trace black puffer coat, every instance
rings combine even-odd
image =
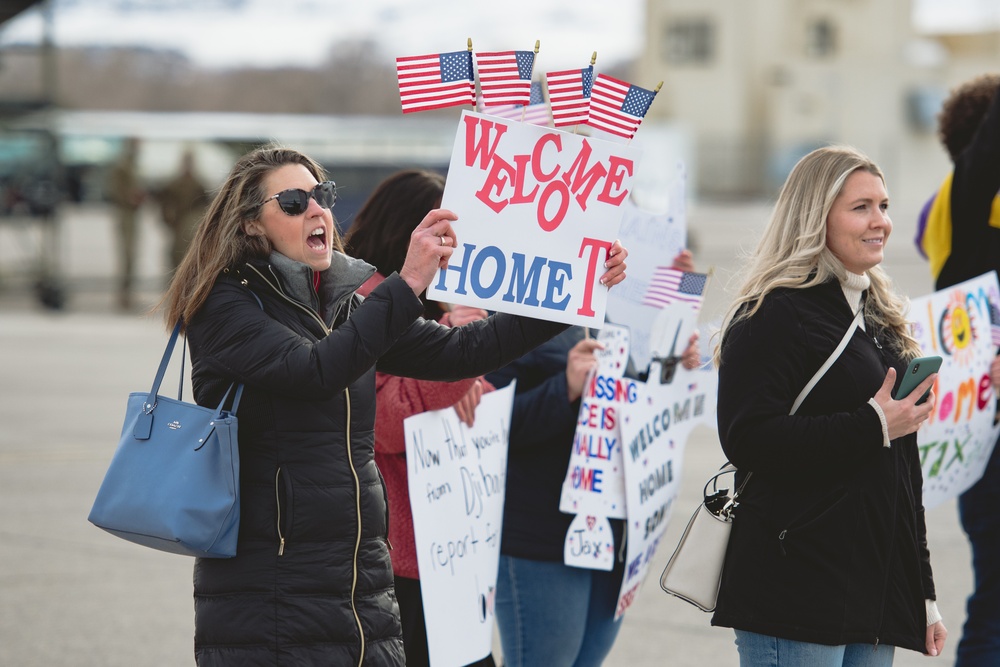
[[[766,296],[757,314],[732,326],[724,338],[720,368],[718,411],[719,433],[725,453],[739,469],[737,485],[752,471],[735,515],[713,624],[799,641],[833,645],[856,643],[883,644],[924,652],[926,627],[925,600],[935,598],[922,501],[922,475],[915,433],[894,440],[885,448],[880,418],[868,401],[879,389],[890,365],[901,379],[906,364],[894,353],[884,332],[858,329],[839,358],[808,395],[794,417],[788,414],[799,392],[836,347],[854,317],[838,282],[833,281],[805,289],[777,289]]]
[[[233,559],[199,559],[195,564],[196,659],[202,667],[277,665],[404,665],[404,656],[387,542],[387,507],[384,487],[373,457],[373,426],[375,415],[374,370],[425,379],[448,380],[480,375],[505,364],[564,329],[564,325],[502,315],[453,330],[419,318],[423,306],[403,280],[393,273],[363,301],[353,293],[375,270],[367,264],[336,254],[316,293],[310,268],[274,253],[270,262],[253,263],[220,276],[203,307],[188,327],[195,397],[199,404],[215,406],[231,381],[243,382],[246,386],[238,412],[241,474],[241,522],[237,557]]]

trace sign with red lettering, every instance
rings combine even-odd
[[[989,273],[911,301],[910,316],[914,319],[913,332],[921,346],[924,356],[939,355],[944,360],[932,390],[936,399],[934,409],[917,434],[924,479],[923,503],[926,508],[931,508],[962,493],[982,476],[1000,431],[994,423],[996,411],[996,395],[990,379],[990,369],[997,347],[994,337],[998,332],[994,327],[1000,327],[1000,292],[996,272]]]
[[[572,449],[560,497],[560,512],[614,518],[625,518],[626,512],[620,426],[620,414],[624,406],[636,400],[638,381],[623,377],[629,357],[629,333],[627,328],[608,324],[600,333],[599,339],[605,348],[594,352],[599,364],[585,382]],[[595,564],[591,569],[601,569]]]
[[[623,205],[628,198],[639,155],[638,149],[588,137],[464,110],[459,124],[442,205],[460,217],[454,225],[459,243],[447,266],[431,284],[426,293],[431,300],[475,306],[537,318],[600,328],[604,321],[608,290],[599,283],[609,249],[617,237]]]

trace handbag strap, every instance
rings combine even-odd
[[[165,349],[146,402],[143,404],[143,411],[149,413],[155,406],[155,401],[172,353],[181,329],[181,321],[179,320],[175,325],[171,333]],[[181,371],[181,377],[183,382],[183,365]]]
[[[794,415],[810,392],[839,358],[849,343],[855,331],[859,326],[863,316],[863,309],[859,309],[838,345],[827,359],[806,384],[795,400],[789,414]],[[727,461],[716,475],[709,479],[710,484],[722,474],[736,471],[736,467],[732,463]],[[732,497],[729,506],[733,506],[738,496],[743,490],[752,475],[750,471]],[[705,487],[705,497],[707,497],[708,483]]]
[[[813,376],[805,386],[796,399],[789,414],[794,415],[810,392],[829,369],[838,359],[850,341],[854,332],[859,325],[863,314],[863,309],[859,309],[839,344],[819,369]]]

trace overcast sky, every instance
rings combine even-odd
[[[55,35],[57,45],[144,45],[179,49],[200,65],[215,67],[296,65],[313,66],[322,61],[336,41],[346,37],[375,39],[385,58],[464,49],[470,36],[477,51],[533,48],[536,38],[541,41],[538,65],[545,70],[586,65],[592,51],[598,51],[598,65],[634,57],[644,45],[642,25],[645,0],[500,0],[493,2],[458,0],[104,0],[56,0]],[[915,0],[914,20],[919,29],[961,30],[984,25],[1000,26],[1000,0]],[[39,11],[31,10],[9,22],[0,33],[0,45],[15,42],[38,43],[43,29]]]
[[[336,40],[347,38],[371,38],[377,42],[386,57],[464,50],[470,36],[476,51],[517,49],[530,51],[540,39],[539,66],[547,69],[587,65],[593,51],[598,51],[598,62],[623,60],[637,54],[642,44],[641,19],[645,0],[503,0],[496,2],[434,0],[123,0],[56,0],[55,34],[58,45],[104,44],[178,47],[199,64],[224,67],[242,65],[314,65],[323,60]],[[12,20],[0,35],[0,43],[39,40],[42,22],[36,10]]]

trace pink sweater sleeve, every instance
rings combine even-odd
[[[376,373],[377,407],[375,425],[375,449],[386,454],[403,454],[405,450],[403,420],[415,414],[450,407],[465,395],[476,378],[452,382],[434,382]]]

